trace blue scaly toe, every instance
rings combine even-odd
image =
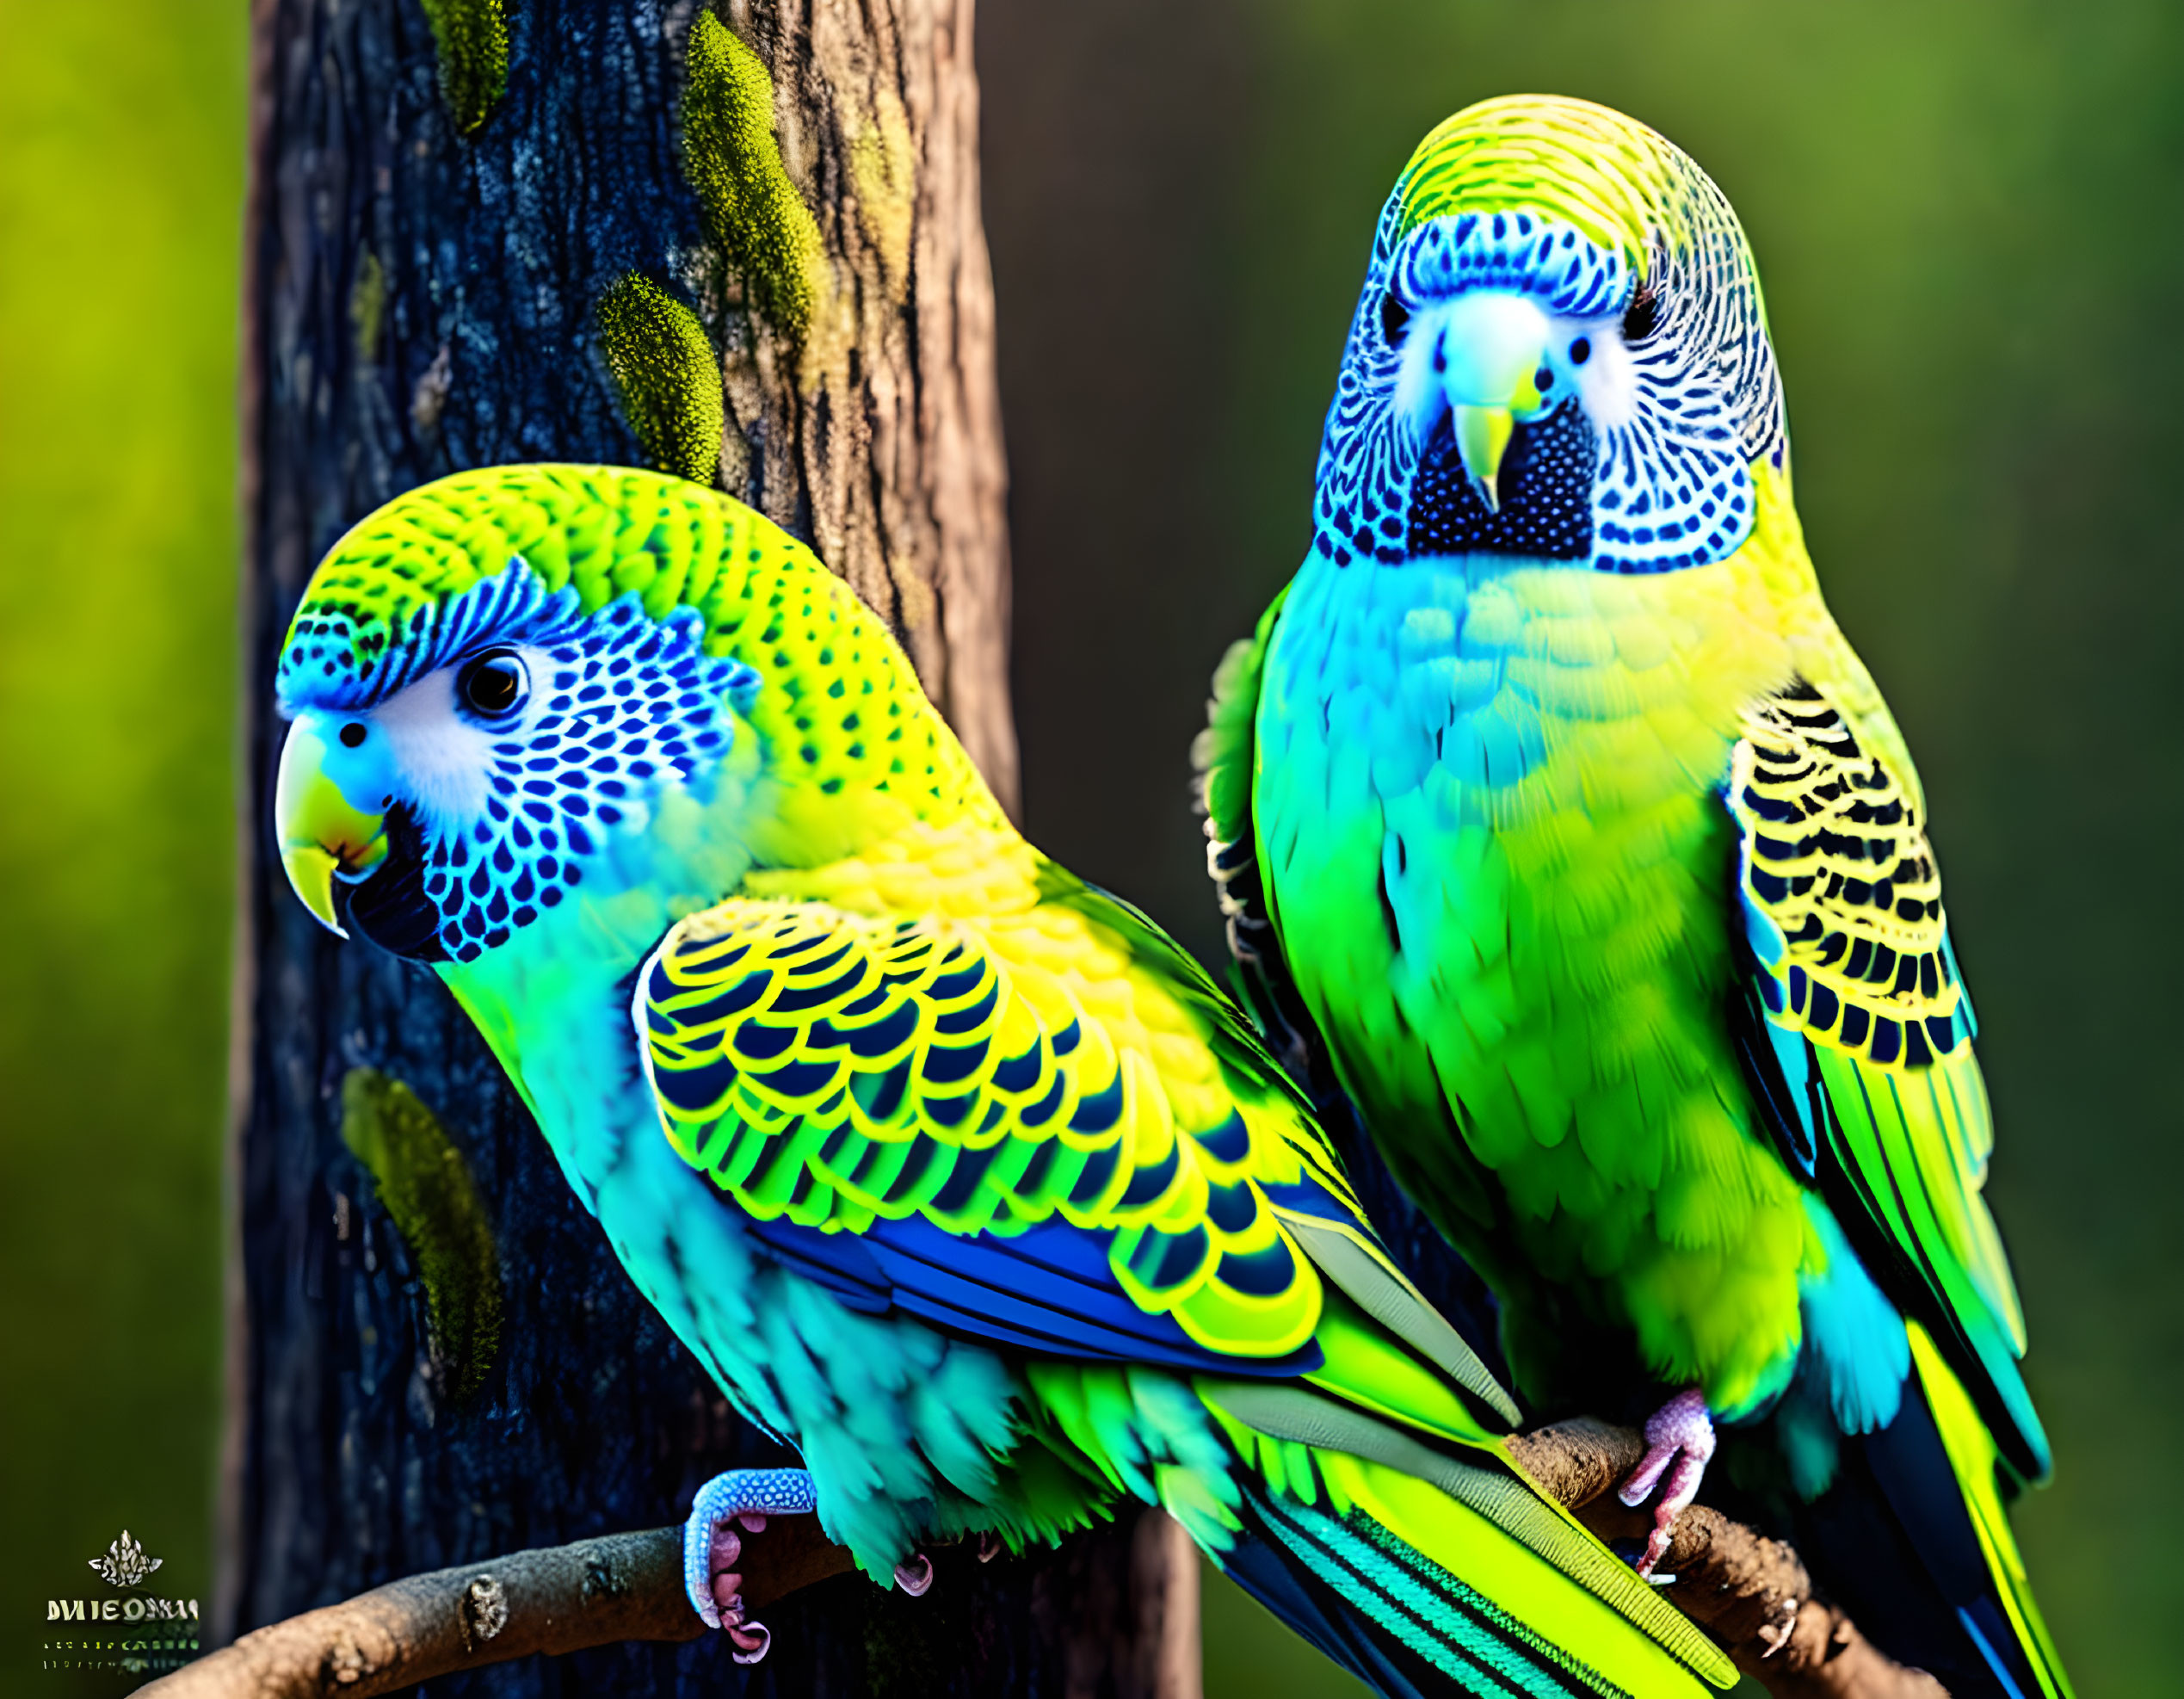
[[[733,1568],[741,1556],[741,1532],[762,1532],[769,1516],[809,1514],[816,1511],[816,1494],[807,1471],[738,1469],[716,1475],[696,1493],[684,1530],[684,1573],[686,1593],[694,1611],[707,1626],[726,1631],[736,1644],[735,1661],[752,1665],[762,1659],[770,1643],[770,1631],[745,1617],[740,1591],[743,1576]],[[911,1597],[922,1596],[932,1585],[933,1566],[922,1553],[916,1553],[895,1571],[896,1584]]]
[[[740,1556],[742,1530],[762,1532],[769,1516],[813,1513],[817,1499],[808,1472],[793,1469],[738,1469],[711,1479],[696,1494],[684,1530],[685,1591],[694,1611],[708,1627],[726,1630],[736,1645],[735,1661],[749,1664],[762,1659],[771,1640],[764,1626],[745,1620],[740,1594],[741,1575],[733,1569]]]

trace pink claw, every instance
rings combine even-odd
[[[747,1620],[740,1590],[743,1578],[736,1572],[717,1572],[712,1579],[711,1591],[719,1616],[719,1626],[729,1636],[737,1649],[731,1654],[737,1663],[754,1664],[763,1659],[770,1645],[770,1633],[762,1624]]]
[[[1619,1496],[1626,1506],[1637,1508],[1660,1486],[1663,1492],[1655,1510],[1655,1523],[1637,1572],[1650,1578],[1668,1548],[1678,1515],[1694,1500],[1717,1443],[1713,1427],[1702,1393],[1694,1387],[1679,1393],[1653,1415],[1645,1424],[1646,1455],[1620,1488]]]
[[[770,1633],[762,1624],[747,1620],[741,1592],[743,1577],[733,1569],[740,1556],[742,1541],[737,1525],[748,1534],[762,1532],[768,1521],[765,1513],[745,1511],[721,1522],[714,1529],[710,1547],[711,1571],[710,1591],[719,1613],[719,1625],[736,1646],[731,1658],[739,1664],[756,1664],[764,1658],[770,1646]]]
[[[762,1512],[742,1512],[717,1524],[713,1531],[709,1550],[709,1568],[716,1585],[723,1579],[734,1580],[737,1579],[725,1574],[740,1559],[741,1536],[737,1530],[737,1523],[748,1533],[763,1532],[767,1518]]]
[[[934,1572],[929,1560],[922,1553],[916,1553],[909,1561],[896,1567],[894,1576],[898,1586],[906,1594],[913,1597],[921,1597],[929,1590],[934,1579]]]
[[[1005,1548],[1000,1536],[989,1530],[981,1532],[978,1538],[978,1560],[982,1564],[989,1563],[1003,1553]]]

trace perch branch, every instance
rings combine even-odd
[[[1681,1514],[1659,1572],[1675,1577],[1663,1590],[1670,1600],[1727,1650],[1737,1665],[1779,1699],[1946,1699],[1946,1690],[1931,1675],[1896,1663],[1864,1637],[1844,1611],[1814,1597],[1811,1579],[1794,1549],[1702,1504],[1694,1504]],[[1650,1511],[1627,1509],[1612,1489],[1633,1471],[1645,1452],[1637,1431],[1582,1418],[1518,1436],[1511,1444],[1520,1466],[1603,1540],[1643,1540],[1653,1523]]]
[[[687,1603],[682,1579],[682,1529],[672,1527],[527,1551],[397,1581],[345,1602],[274,1623],[139,1690],[143,1699],[364,1699],[452,1672],[535,1653],[558,1654],[624,1640],[688,1640],[706,1631]],[[1667,1595],[1778,1699],[1947,1699],[1934,1677],[1896,1664],[1866,1640],[1841,1610],[1814,1598],[1809,1577],[1794,1550],[1700,1504],[1683,1512],[1662,1569],[1676,1576]],[[1644,1448],[1636,1431],[1582,1419],[1521,1436],[1512,1445],[1521,1467],[1605,1539],[1643,1538],[1650,1515],[1626,1509],[1610,1489],[1635,1467]],[[827,1542],[812,1517],[780,1517],[743,1541],[743,1593],[750,1611],[854,1566],[848,1551]]]
[[[517,1552],[495,1560],[406,1578],[346,1601],[269,1625],[138,1690],[157,1699],[365,1699],[450,1673],[540,1653],[554,1655],[628,1640],[687,1641],[707,1631],[688,1603],[682,1584],[682,1530],[680,1525]],[[743,1535],[744,1598],[752,1610],[853,1566],[849,1553],[825,1541],[813,1517],[774,1518],[762,1532]]]

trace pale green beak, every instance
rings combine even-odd
[[[1441,324],[1437,355],[1445,364],[1441,383],[1451,410],[1454,439],[1462,462],[1490,511],[1499,511],[1498,476],[1515,423],[1537,415],[1542,398],[1534,377],[1544,363],[1552,327],[1541,309],[1527,297],[1496,291],[1477,291],[1452,301]]]
[[[348,936],[336,919],[331,885],[337,876],[354,883],[373,873],[388,855],[384,815],[358,810],[324,770],[328,751],[315,716],[296,720],[284,745],[277,776],[275,805],[275,830],[284,869],[296,894],[321,923],[343,939]]]

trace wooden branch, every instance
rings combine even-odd
[[[1737,1665],[1779,1699],[1946,1699],[1946,1690],[1930,1674],[1897,1664],[1866,1640],[1842,1610],[1815,1597],[1809,1574],[1794,1550],[1701,1504],[1682,1512],[1659,1572],[1676,1578],[1663,1589],[1670,1600],[1727,1650]],[[1612,1489],[1635,1469],[1646,1448],[1636,1430],[1580,1419],[1521,1436],[1511,1443],[1520,1466],[1603,1540],[1643,1540],[1653,1523],[1650,1511],[1627,1509]]]
[[[139,1690],[159,1699],[294,1699],[384,1694],[449,1673],[540,1653],[553,1655],[626,1640],[688,1641],[707,1631],[688,1604],[682,1579],[682,1530],[680,1525],[519,1552],[498,1559],[404,1579],[345,1602],[271,1624]],[[775,1518],[762,1533],[743,1535],[744,1597],[753,1610],[852,1567],[849,1552],[826,1541],[811,1517]]]
[[[350,1600],[272,1624],[139,1690],[157,1699],[363,1699],[452,1672],[536,1653],[558,1654],[624,1640],[688,1640],[706,1631],[686,1602],[680,1526],[525,1551],[394,1582]],[[1934,1677],[1897,1664],[1865,1639],[1842,1610],[1813,1597],[1811,1579],[1794,1550],[1702,1504],[1684,1511],[1663,1563],[1669,1597],[1729,1651],[1734,1661],[1778,1699],[1948,1699]],[[1512,1445],[1521,1467],[1605,1540],[1643,1538],[1651,1515],[1625,1508],[1612,1489],[1636,1467],[1644,1448],[1636,1431],[1582,1419],[1520,1436]],[[743,1541],[743,1596],[751,1612],[854,1566],[848,1551],[826,1541],[811,1517],[780,1517]],[[1181,1591],[1162,1585],[1168,1619],[1139,1647],[1163,1667],[1146,1673],[1146,1692],[1195,1691],[1196,1612],[1179,1608]],[[1139,1569],[1146,1578],[1181,1571],[1194,1593],[1195,1560],[1180,1531],[1164,1517],[1147,1516],[1138,1528]]]

